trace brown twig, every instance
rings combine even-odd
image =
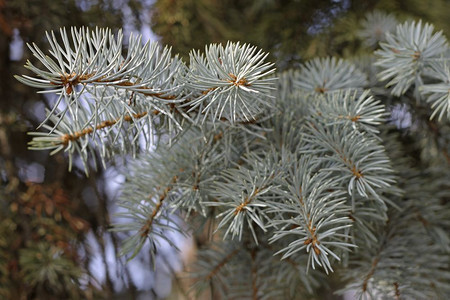
[[[239,80],[237,80],[237,76],[231,73],[227,74],[230,76],[232,80],[228,80],[226,81],[236,86],[251,86],[250,82],[249,84],[247,80],[248,79],[242,78]]]
[[[80,75],[75,73],[69,74],[64,74],[60,76],[61,83],[57,82],[51,82],[51,84],[64,87],[67,94],[71,94],[73,91],[73,87],[79,84],[86,84],[89,82],[85,82],[96,75],[95,73],[85,74]],[[98,79],[93,80],[88,83],[100,83],[104,84],[107,83],[111,83],[111,85],[114,85],[126,87],[130,87],[136,85],[136,84],[130,81],[126,80],[118,82],[115,80],[114,82],[112,81],[105,80],[105,76],[103,76]],[[132,91],[137,92],[144,94],[142,95],[157,97],[161,99],[168,100],[172,100],[176,98],[175,96],[171,95],[167,96],[161,93],[150,92],[151,88],[147,87],[139,87],[140,90],[148,90],[148,92],[144,91]]]
[[[163,193],[159,196],[159,200],[152,212],[150,216],[147,220],[145,224],[140,228],[141,237],[145,237],[148,235],[152,228],[153,223],[155,219],[163,204],[163,202],[166,198],[168,194],[171,190],[178,179],[178,176],[175,175],[172,179],[170,184],[164,189]]]
[[[61,137],[61,143],[66,146],[70,143],[69,142],[77,140],[85,136],[94,132],[94,130],[99,130],[109,127],[111,127],[117,123],[121,119],[117,119],[115,120],[107,120],[103,121],[98,125],[94,128],[95,127],[90,127],[86,128],[81,131],[74,132],[73,134],[66,134],[62,136]],[[123,118],[124,121],[129,122],[133,121],[133,120],[142,118],[148,114],[148,112],[144,112],[140,113],[134,114],[132,116],[128,115]],[[156,110],[155,110],[152,112],[155,116],[156,115],[160,112]]]
[[[246,197],[242,203],[237,206],[235,210],[234,215],[236,215],[242,211],[253,199],[258,194],[259,190],[260,189],[255,189],[255,190],[251,195]]]
[[[235,249],[235,250],[228,254],[223,260],[218,263],[210,273],[206,276],[206,280],[209,280],[219,272],[221,268],[227,264],[239,251],[239,249]]]
[[[60,82],[51,82],[51,84],[64,87],[67,94],[71,94],[73,91],[73,87],[79,84],[87,84],[89,79],[95,76],[95,73],[85,74],[80,75],[75,73],[65,74],[60,76]],[[71,141],[75,141],[87,135],[92,133],[96,130],[100,130],[115,125],[120,119],[114,120],[105,120],[95,127],[89,127],[72,134],[66,134],[61,137],[61,143],[66,147]],[[88,83],[109,83],[116,85],[129,87],[135,85],[132,81],[123,81],[116,83],[105,80],[103,76],[98,79],[93,80]],[[166,96],[162,93],[158,93],[141,91],[133,91],[132,95],[136,92],[138,92],[146,96],[152,96],[167,100],[172,100],[176,98],[175,96]],[[230,73],[231,80],[226,80],[236,86],[251,86],[244,77],[238,81],[236,76]],[[146,116],[149,112],[143,112],[141,113],[133,114],[132,116],[128,115],[122,119],[129,122]],[[253,124],[257,122],[257,120],[246,121],[240,122],[242,124]],[[205,95],[217,88],[211,88],[201,93]],[[170,103],[171,111],[173,111],[175,107],[175,103]],[[144,87],[140,87],[140,90],[151,90],[151,88]],[[157,115],[161,112],[155,110],[150,113]],[[224,118],[221,118],[221,121],[230,121]],[[132,104],[131,95],[129,102],[130,106]]]
[[[316,233],[316,227],[313,227],[312,224],[312,220],[310,219],[310,215],[308,214],[307,216],[308,220],[308,224],[307,228],[311,237],[304,241],[304,245],[306,245],[311,244],[314,252],[315,252],[316,255],[320,255],[321,252],[318,246],[320,243],[320,241],[318,241]]]
[[[399,284],[396,282],[394,282],[395,295],[395,299],[398,300],[400,299],[400,295]]]
[[[371,279],[375,272],[375,270],[378,264],[379,260],[378,256],[376,257],[375,257],[372,263],[371,268],[369,272],[366,276],[363,282],[363,284],[362,288],[363,292],[366,292],[367,290],[368,281]]]

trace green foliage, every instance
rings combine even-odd
[[[191,49],[203,49],[204,45],[212,42],[225,44],[228,40],[249,42],[269,52],[270,59],[276,63],[279,70],[284,70],[316,57],[335,56],[349,58],[372,51],[379,41],[384,41],[383,34],[395,28],[397,19],[404,21],[412,19],[420,19],[433,24],[446,32],[450,31],[447,13],[450,9],[450,3],[445,0],[387,0],[341,1],[322,0],[316,1],[256,0],[242,0],[238,1],[222,0],[211,1],[207,0],[156,0],[152,7],[152,30],[160,37],[163,43],[172,46],[174,51],[187,59]],[[384,12],[389,12],[391,16],[387,19]]]
[[[317,26],[317,32],[325,25],[326,21],[345,9],[345,4],[341,1],[322,0],[311,2],[275,0],[248,0],[232,1],[224,0],[216,1],[202,0],[198,1],[188,0],[179,1],[159,0],[152,6],[152,30],[162,38],[162,42],[169,45],[184,58],[188,58],[191,49],[202,49],[204,45],[212,42],[225,44],[228,40],[233,41],[244,41],[269,51],[272,58],[278,57],[278,64],[288,61],[296,60],[296,56],[303,54],[314,37],[309,33],[311,26]]]
[[[81,244],[83,235],[89,228],[86,220],[74,215],[77,209],[76,204],[71,202],[62,189],[55,186],[47,186],[29,183],[27,191],[18,198],[9,203],[9,208],[4,210],[1,215],[0,230],[0,297],[6,299],[25,297],[32,298],[36,295],[76,299],[83,299],[89,294],[97,294],[97,290],[91,286],[82,287],[81,282],[90,276],[80,263],[84,260],[78,255],[77,250]]]
[[[19,263],[23,266],[24,278],[25,281],[32,286],[42,287],[48,284],[56,289],[55,293],[62,292],[58,289],[63,286],[68,289],[76,288],[79,283],[76,280],[81,277],[81,272],[73,263],[73,262],[63,257],[61,250],[54,247],[48,248],[49,245],[44,243],[37,243],[29,248],[23,249],[20,254],[20,258]]]
[[[34,149],[52,149],[82,156],[86,173],[95,153],[105,161],[117,153],[139,155],[136,161],[127,165],[126,179],[119,204],[123,209],[114,231],[125,231],[129,236],[123,246],[123,253],[134,257],[148,241],[150,254],[154,257],[162,243],[173,244],[170,237],[175,233],[191,234],[196,240],[205,223],[215,232],[204,242],[192,274],[199,289],[209,288],[213,298],[298,299],[317,296],[319,288],[325,286],[331,272],[346,274],[339,283],[342,292],[351,290],[363,298],[446,298],[450,295],[449,272],[449,185],[444,179],[449,177],[449,120],[448,43],[441,32],[435,33],[433,27],[420,21],[400,24],[391,32],[393,17],[379,12],[368,17],[360,34],[369,46],[384,39],[374,56],[356,64],[333,57],[313,59],[299,69],[274,74],[273,64],[263,62],[267,55],[253,46],[230,42],[225,46],[215,44],[205,47],[205,54],[192,50],[189,65],[170,54],[170,50],[151,43],[142,45],[139,38],[131,37],[126,55],[122,53],[120,32],[116,40],[108,30],[71,29],[71,36],[61,30],[61,41],[49,34],[52,59],[35,47],[30,47],[44,67],[27,66],[36,76],[17,77],[22,82],[58,95],[58,103],[47,114],[42,127],[48,131],[38,133],[31,143]],[[406,129],[391,125],[397,121],[393,111],[406,106],[413,121]],[[381,31],[369,27],[384,22]],[[437,113],[441,123],[432,120]]]

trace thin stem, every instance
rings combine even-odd
[[[207,275],[206,280],[209,280],[219,272],[221,268],[225,266],[239,251],[239,249],[236,249],[230,253],[214,267],[214,269]]]
[[[149,219],[148,218],[145,224],[144,224],[140,230],[141,234],[142,237],[146,237],[148,235],[152,228],[153,223],[156,217],[162,206],[163,202],[166,198],[168,194],[171,190],[178,179],[178,176],[175,175],[172,179],[170,184],[164,189],[163,193],[159,196],[159,200],[152,212]]]
[[[85,85],[89,83],[102,83],[100,84],[110,83],[113,85],[125,87],[132,87],[136,84],[128,80],[124,80],[119,82],[116,80],[112,81],[104,80],[104,76],[98,79],[93,80],[89,81],[90,78],[96,75],[95,73],[85,74],[79,75],[75,73],[70,74],[64,74],[60,76],[61,83],[57,82],[49,82],[53,85],[60,86],[64,87],[67,94],[71,94],[73,90],[73,87],[79,84],[83,84]],[[177,97],[170,95],[166,96],[162,93],[158,93],[150,92],[151,88],[145,87],[139,87],[139,89],[144,90],[149,90],[149,92],[137,91],[132,92],[137,92],[142,94],[146,96],[150,96],[159,98],[165,100],[172,100]]]
[[[83,137],[94,132],[95,130],[99,130],[110,127],[114,126],[116,123],[120,121],[120,119],[115,119],[117,120],[106,120],[102,122],[94,128],[95,127],[90,127],[86,128],[81,131],[74,132],[73,134],[66,134],[61,136],[61,143],[65,146],[66,146],[71,142],[78,140]],[[127,122],[131,122],[134,120],[139,119],[147,115],[149,113],[147,112],[143,112],[141,113],[133,114],[132,116],[128,115],[124,117],[123,116],[123,120]],[[152,113],[156,115],[160,112],[156,110],[152,112]]]

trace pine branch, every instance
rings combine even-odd
[[[130,37],[127,55],[122,57],[122,34],[119,30],[116,39],[109,29],[90,31],[84,28],[80,29],[71,28],[69,36],[65,29],[60,30],[60,41],[53,32],[46,35],[51,48],[49,56],[45,55],[35,44],[28,46],[34,55],[43,65],[44,69],[37,68],[29,61],[26,66],[37,76],[15,76],[20,82],[41,89],[50,89],[41,92],[58,94],[58,99],[41,124],[49,133],[32,133],[40,137],[33,140],[32,149],[54,149],[53,154],[63,149],[68,151],[71,166],[72,154],[76,153],[81,156],[86,173],[88,172],[88,152],[93,152],[100,145],[99,153],[105,166],[105,157],[113,156],[118,139],[132,143],[121,143],[119,152],[125,154],[131,151],[134,155],[138,146],[138,134],[128,137],[130,130],[122,130],[123,121],[128,122],[130,117],[138,116],[143,126],[129,126],[140,134],[145,126],[152,131],[147,133],[153,140],[153,135],[167,133],[172,137],[181,131],[184,123],[208,119],[214,122],[219,120],[231,123],[253,124],[263,117],[271,106],[271,93],[275,79],[267,76],[273,73],[272,64],[263,62],[267,55],[252,46],[230,43],[226,46],[214,45],[206,49],[206,59],[199,53],[193,53],[189,70],[177,56],[171,57],[170,48],[163,48],[156,43],[141,44],[141,37]],[[94,138],[94,145],[85,137],[107,127],[115,127],[115,130],[107,130]],[[61,133],[62,144],[58,145],[56,133]],[[224,114],[224,109],[231,103],[232,109]],[[210,79],[212,74],[219,76],[218,80]],[[98,119],[103,119],[106,123],[98,124]],[[147,112],[146,118],[142,117],[143,112]],[[217,58],[222,62],[217,64]],[[132,118],[135,124],[137,118]],[[92,120],[96,124],[89,124]]]
[[[172,179],[171,183],[167,186],[159,196],[158,202],[154,208],[151,214],[145,223],[141,228],[139,231],[142,237],[147,237],[151,230],[152,230],[152,226],[154,221],[162,206],[164,201],[168,195],[168,193],[172,190],[173,186],[177,181],[178,177],[174,176]],[[159,190],[159,187],[155,189]]]
[[[381,102],[370,95],[370,89],[363,92],[357,90],[347,89],[349,90],[339,91],[333,93],[329,93],[313,102],[311,106],[311,115],[314,116],[326,125],[342,124],[357,130],[369,133],[375,137],[379,132],[376,127],[386,122],[387,113],[384,106]]]
[[[107,120],[100,122],[100,124],[95,127],[96,128],[90,127],[86,128],[81,131],[78,131],[71,134],[66,134],[60,137],[62,145],[67,146],[68,146],[69,142],[73,142],[85,136],[93,133],[94,131],[103,129],[114,126],[116,124],[121,120],[115,119],[117,120]],[[141,113],[134,114],[131,116],[126,116],[122,119],[127,122],[131,122],[135,120],[139,119],[147,115],[147,112],[143,112]],[[159,111],[156,110],[152,112],[155,115],[159,114]]]
[[[241,45],[237,43],[228,43],[225,47],[221,45],[211,45],[205,48],[205,56],[193,50],[190,55],[190,71],[188,75],[186,85],[197,97],[187,102],[190,111],[197,110],[202,113],[197,118],[202,116],[202,123],[208,118],[212,120],[224,118],[232,123],[252,120],[264,112],[264,108],[274,107],[271,103],[272,92],[276,78],[268,76],[274,72],[273,64],[265,63],[266,54],[247,44]]]
[[[294,81],[294,87],[301,89],[314,95],[320,95],[344,89],[355,89],[364,87],[367,83],[366,76],[353,65],[346,61],[339,59],[327,57],[328,58],[316,59],[308,62],[302,67],[300,72],[296,74]]]
[[[332,153],[332,155],[320,157],[320,161],[324,163],[324,171],[338,171],[340,175],[339,179],[342,183],[346,183],[348,192],[352,196],[355,192],[362,197],[367,197],[372,196],[381,201],[380,194],[377,190],[389,187],[394,181],[393,172],[389,164],[389,159],[385,154],[385,150],[374,138],[368,137],[364,134],[338,125],[329,126],[328,128],[319,123],[312,123],[306,128],[312,133],[305,136],[310,145],[315,144],[320,147],[309,150],[305,149],[305,153],[310,153],[316,151],[325,151],[325,153]]]
[[[391,32],[394,30],[398,23],[396,19],[392,14],[388,14],[384,12],[380,11],[373,11],[375,12],[368,13],[365,18],[361,23],[361,30],[358,31],[358,35],[363,41],[363,43],[369,47],[374,48],[378,46],[379,42],[386,42],[386,34]]]
[[[222,259],[206,277],[206,280],[211,280],[234,256],[241,250],[237,249],[236,249],[230,253]]]
[[[239,256],[243,254],[238,244],[228,243],[226,244],[212,244],[205,248],[199,250],[193,269],[190,275],[197,280],[191,289],[195,289],[197,295],[207,288],[211,286],[212,297],[221,297],[221,298],[229,296],[233,287],[233,286],[228,283],[233,280],[233,266],[237,266],[233,263],[239,260]]]
[[[246,222],[256,242],[258,241],[255,231],[253,223],[266,232],[265,221],[271,219],[265,214],[264,209],[267,205],[264,201],[265,197],[270,198],[272,194],[276,189],[276,182],[280,174],[281,167],[276,157],[270,152],[266,157],[262,159],[255,155],[251,156],[245,160],[245,166],[240,166],[223,171],[220,176],[219,180],[215,183],[216,187],[214,194],[217,197],[218,201],[204,203],[208,206],[223,208],[223,211],[217,215],[217,218],[222,218],[218,225],[217,231],[228,224],[228,226],[224,234],[225,239],[230,233],[233,240],[237,235],[239,240],[241,240],[244,229]]]
[[[420,77],[427,63],[430,59],[435,58],[446,52],[448,48],[448,44],[442,32],[433,33],[434,29],[434,25],[426,24],[422,25],[422,21],[417,22],[406,22],[397,26],[395,32],[386,34],[386,43],[380,43],[381,49],[374,53],[379,57],[375,65],[379,66],[383,69],[378,75],[381,81],[388,80],[387,86],[393,86],[392,94],[398,96],[404,94],[414,82],[417,88],[421,86],[422,81]]]
[[[424,96],[429,95],[426,99],[427,103],[431,103],[431,108],[434,110],[430,117],[430,120],[437,116],[439,121],[441,121],[443,117],[450,119],[450,58],[448,58],[444,60],[439,60],[435,62],[431,62],[429,71],[428,75],[435,80],[439,80],[439,83],[429,84],[422,85],[419,89]]]
[[[445,117],[450,117],[448,43],[441,32],[434,33],[431,25],[409,21],[394,28],[396,21],[392,16],[377,12],[367,17],[359,34],[371,48],[381,41],[376,63],[373,58],[363,59],[356,65],[344,60],[330,57],[313,59],[298,69],[275,75],[273,64],[264,62],[267,54],[248,44],[207,45],[204,52],[191,51],[189,66],[156,43],[141,44],[141,37],[131,37],[124,56],[121,32],[115,38],[108,29],[71,29],[70,34],[63,30],[57,39],[53,33],[46,34],[51,48],[47,56],[35,44],[28,46],[43,67],[38,68],[29,61],[26,67],[36,75],[17,77],[20,82],[57,96],[41,126],[45,132],[33,133],[32,148],[67,152],[70,166],[74,157],[80,157],[86,171],[94,161],[91,157],[98,154],[103,164],[119,155],[140,154],[128,167],[118,204],[121,211],[112,230],[127,234],[120,254],[135,257],[145,244],[153,262],[162,242],[176,248],[172,235],[196,233],[197,223],[188,229],[180,218],[210,225],[216,236],[209,239],[223,241],[200,250],[193,276],[198,279],[196,289],[209,288],[214,298],[261,299],[309,298],[330,279],[325,275],[338,269],[348,284],[345,290],[354,290],[362,297],[375,297],[424,299],[450,295],[449,240],[448,172],[445,168],[448,128]],[[404,114],[414,120],[407,130],[391,127],[393,106],[399,104],[411,107]],[[387,82],[388,90],[376,78],[376,67],[380,67],[378,79]],[[408,138],[398,138],[390,132],[397,132]],[[423,120],[437,118],[439,123]],[[431,106],[421,106],[422,99]]]
[[[278,213],[273,217],[271,222],[275,228],[274,234],[269,241],[274,242],[291,237],[289,244],[275,254],[283,253],[282,259],[288,258],[305,249],[309,256],[307,270],[311,263],[314,270],[316,263],[327,271],[333,271],[328,255],[337,260],[341,259],[334,253],[335,249],[341,249],[347,251],[355,245],[346,242],[347,238],[344,229],[351,226],[348,216],[349,207],[345,205],[345,199],[342,192],[337,189],[336,182],[331,181],[324,173],[310,174],[313,167],[311,157],[301,157],[303,158],[294,164],[285,181],[282,194],[286,200],[280,202],[271,200],[269,212]]]
[[[106,76],[94,80],[90,80],[92,77],[97,78],[96,73],[84,74],[78,74],[72,73],[70,74],[61,74],[59,82],[54,82],[50,81],[50,84],[55,86],[64,87],[66,94],[70,95],[79,84],[86,85],[91,84],[114,85],[120,87],[128,88],[132,90],[137,93],[140,93],[146,96],[153,97],[164,100],[174,100],[177,98],[173,95],[164,96],[164,93],[160,93],[152,92],[153,88],[144,86],[140,86],[139,82],[143,79],[138,78],[135,83],[125,78],[127,77],[115,79],[114,81],[106,79]]]

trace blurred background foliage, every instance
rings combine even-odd
[[[67,163],[62,153],[51,157],[43,151],[33,152],[27,150],[28,137],[25,132],[35,129],[49,99],[16,81],[12,75],[27,73],[22,65],[32,56],[23,43],[34,42],[44,49],[45,31],[72,26],[90,26],[109,27],[115,30],[123,27],[129,31],[139,31],[143,22],[151,18],[151,27],[163,44],[168,44],[187,61],[191,49],[203,49],[206,44],[224,42],[231,40],[254,44],[271,53],[271,60],[277,62],[278,69],[289,69],[313,57],[331,55],[346,57],[359,56],[374,50],[362,43],[358,35],[359,25],[366,13],[376,9],[394,14],[400,21],[410,18],[420,18],[434,24],[439,31],[450,32],[450,0],[375,0],[361,1],[339,0],[161,0],[154,1],[136,0],[81,0],[0,0],[0,179],[0,299],[62,299],[137,298],[139,294],[128,267],[114,267],[114,273],[107,258],[106,240],[113,245],[113,257],[118,251],[119,237],[109,232],[111,204],[114,198],[108,190],[108,184],[113,178],[107,170],[100,170],[86,178],[81,171],[67,172]],[[94,237],[105,272],[103,279],[96,278],[89,266],[93,257],[90,235]],[[146,289],[152,291],[145,297],[161,299],[165,294],[153,289],[154,281],[148,281]],[[124,284],[115,287],[114,278],[119,278]]]
[[[108,202],[103,169],[87,178],[80,172],[67,173],[67,163],[63,155],[49,157],[47,153],[27,151],[28,137],[26,133],[37,126],[50,99],[21,84],[14,79],[12,75],[26,72],[23,66],[27,59],[34,60],[24,44],[34,42],[44,49],[49,48],[44,42],[46,31],[72,26],[97,26],[117,29],[126,25],[140,29],[140,12],[145,8],[142,1],[131,0],[123,1],[101,0],[95,1],[55,0],[0,0],[0,173],[1,179],[0,200],[0,299],[97,299],[114,294],[113,284],[108,271],[105,280],[98,282],[91,273],[89,266],[94,255],[88,255],[93,248],[87,237],[89,231],[100,246],[100,255],[105,258],[106,254],[104,242],[109,224]],[[129,291],[133,290],[134,284],[128,283]],[[125,23],[124,11],[129,12]]]
[[[366,13],[375,10],[381,10],[396,15],[400,22],[408,18],[421,18],[425,21],[432,22],[437,28],[448,32],[450,25],[447,14],[450,9],[450,2],[446,0],[421,1],[417,0],[372,0],[362,1],[340,0],[317,0],[311,1],[289,0],[157,0],[153,8],[151,21],[153,31],[160,36],[162,43],[171,45],[176,53],[181,53],[185,59],[192,48],[203,49],[206,43],[223,43],[229,40],[247,42],[258,46],[272,54],[271,60],[276,60],[279,68],[287,68],[298,62],[318,56],[334,55],[348,57],[359,53],[364,50],[356,34],[360,27],[359,23]]]

